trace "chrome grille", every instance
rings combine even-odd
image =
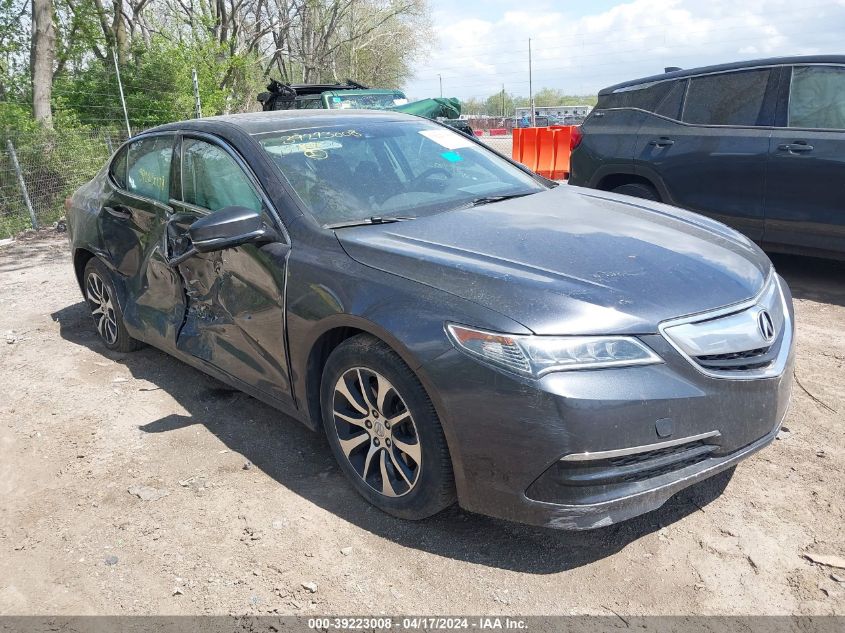
[[[701,314],[665,322],[659,326],[661,333],[678,351],[698,369],[708,375],[720,378],[751,379],[775,376],[782,372],[792,344],[792,324],[785,298],[776,275],[772,274],[759,294],[753,299],[740,304]]]

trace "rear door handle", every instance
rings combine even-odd
[[[103,210],[115,217],[122,219],[130,219],[132,216],[132,212],[128,208],[121,206],[117,206],[113,207],[109,206],[104,206]]]
[[[795,142],[797,143],[782,144],[778,146],[778,149],[782,151],[797,152],[808,152],[813,151],[814,147],[804,142]]]
[[[662,137],[664,138],[654,139],[649,141],[649,145],[657,147],[666,147],[674,145],[674,140],[668,138]]]

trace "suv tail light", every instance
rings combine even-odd
[[[570,147],[570,151],[576,149],[582,140],[583,136],[579,126],[573,126],[571,132]]]

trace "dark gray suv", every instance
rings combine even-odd
[[[770,250],[845,258],[845,56],[817,56],[758,60],[668,73],[615,85],[600,91],[597,106],[581,128],[582,136],[572,155],[570,183],[665,202],[711,216],[737,229]]]

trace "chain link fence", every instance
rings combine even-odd
[[[26,229],[52,225],[64,214],[64,200],[78,187],[92,178],[113,152],[126,139],[126,132],[119,129],[89,129],[0,136],[0,238],[11,237]]]
[[[485,135],[480,137],[480,140],[485,144],[500,153],[510,157],[512,154],[512,136],[493,136]]]

